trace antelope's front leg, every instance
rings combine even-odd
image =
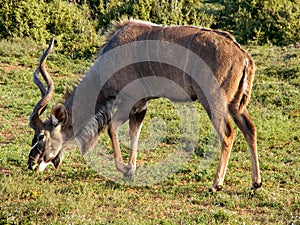
[[[128,169],[126,164],[124,162],[123,158],[121,154],[118,135],[118,130],[120,126],[124,123],[124,120],[119,120],[113,119],[110,123],[109,125],[108,132],[109,135],[112,143],[112,147],[114,152],[115,164],[116,167],[121,173],[126,174]]]
[[[128,164],[128,170],[126,174],[124,175],[129,176],[133,176],[136,169],[136,160],[137,156],[138,142],[140,135],[142,124],[144,118],[146,113],[146,109],[144,109],[140,112],[135,113],[130,116],[129,125],[129,132],[131,144],[130,149],[130,154]]]

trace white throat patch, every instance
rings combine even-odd
[[[45,163],[47,162],[41,162],[39,166],[39,171],[42,172],[45,170],[48,165],[54,165],[52,164],[54,163],[50,162]]]

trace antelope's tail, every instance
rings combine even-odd
[[[248,103],[250,99],[251,89],[254,76],[255,69],[254,68],[254,63],[252,59],[250,58],[246,58],[244,67],[243,74],[242,78],[240,82],[240,87],[242,92],[242,96],[239,103],[239,112],[242,112],[244,108]]]

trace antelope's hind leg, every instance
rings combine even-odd
[[[231,151],[235,135],[235,132],[231,123],[228,115],[223,119],[222,119],[220,124],[218,126],[217,124],[213,122],[213,124],[220,138],[221,142],[221,155],[216,175],[211,189],[209,190],[213,192],[221,190],[223,185],[224,180]]]
[[[257,139],[256,128],[254,123],[247,109],[245,107],[242,113],[235,111],[231,112],[232,117],[234,121],[239,128],[242,132],[245,138],[249,148],[251,156],[252,172],[252,188],[255,190],[259,189],[262,185],[262,182],[260,176],[259,164],[258,160],[257,145]]]

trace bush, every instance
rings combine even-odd
[[[55,35],[58,47],[63,54],[69,55],[73,58],[81,58],[83,57],[88,58],[95,55],[100,44],[99,41],[99,37],[96,31],[96,24],[90,17],[90,13],[89,8],[85,5],[78,7],[72,4],[58,0],[55,0],[48,4],[48,13],[50,17],[47,27],[50,33]]]
[[[41,44],[46,44],[52,36],[50,35],[55,35],[56,43],[56,49],[60,52],[65,54],[73,58],[88,57],[95,54],[99,45],[99,39],[95,27],[95,23],[91,20],[89,20],[90,15],[88,7],[84,5],[80,7],[77,7],[64,1],[54,0],[46,2],[42,0],[27,0],[19,1],[3,0],[0,4],[0,14],[4,16],[1,17],[0,26],[1,30],[0,37],[3,38],[30,37]]]
[[[44,15],[43,9],[47,7],[43,1],[34,1],[28,0],[22,1],[18,1],[2,0],[0,4],[0,16],[1,14],[0,26],[1,30],[0,37],[3,38],[12,37],[10,38],[21,37],[31,37],[36,40],[40,40],[43,44],[46,39],[50,37],[50,35],[46,28],[49,17]]]
[[[300,41],[300,8],[297,4],[297,0],[216,0],[170,0],[166,1],[150,0],[92,0],[78,1],[77,5],[69,4],[67,0],[0,0],[0,39],[22,38],[29,37],[41,44],[45,45],[54,33],[56,40],[56,50],[73,58],[89,58],[95,54],[100,43],[97,31],[104,32],[112,20],[118,20],[124,16],[145,20],[160,24],[192,25],[206,27],[211,27],[229,31],[234,34],[238,41],[243,44],[251,43],[260,44],[272,43],[278,45],[288,45]]]
[[[198,0],[189,0],[167,1],[155,1],[151,0],[145,1],[140,0],[134,5],[133,16],[141,19],[151,21],[160,24],[169,25],[167,24],[188,25],[192,25],[206,27],[210,27],[214,20],[212,16],[206,14],[202,3]]]
[[[165,25],[169,24],[186,25],[186,24],[198,26],[210,27],[214,21],[213,16],[205,13],[204,7],[202,3],[198,0],[185,0],[169,1],[147,0],[134,0],[136,1],[128,0],[121,1],[117,0],[106,1],[104,0],[100,0],[98,8],[98,22],[99,20],[98,28],[105,30],[111,22],[113,20],[117,20],[124,16],[131,17],[156,23]]]
[[[217,28],[225,29],[232,32],[241,43],[245,44],[253,41],[256,44],[261,44],[272,43],[278,45],[288,45],[300,41],[300,9],[296,2],[297,1],[279,0],[220,0],[222,1],[217,1],[223,5],[223,7],[217,20]]]

